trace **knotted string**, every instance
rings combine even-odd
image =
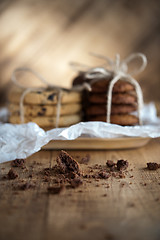
[[[81,86],[77,87],[74,87],[71,89],[64,88],[53,84],[51,84],[45,80],[42,76],[35,71],[29,68],[23,67],[22,67],[14,70],[11,77],[12,82],[18,87],[24,90],[20,98],[20,104],[19,102],[20,110],[20,119],[21,123],[24,123],[24,99],[27,94],[33,92],[37,91],[42,92],[45,90],[56,90],[57,92],[57,101],[56,118],[56,122],[55,126],[57,129],[59,122],[61,107],[61,103],[62,91],[69,91],[71,90],[80,92],[81,91],[84,89],[90,90],[90,86],[89,85],[85,83]],[[17,79],[16,74],[18,72],[30,72],[38,78],[42,83],[46,85],[47,86],[41,87],[27,87],[20,83],[19,82]]]
[[[141,53],[134,53],[122,61],[120,61],[120,56],[118,53],[116,56],[116,60],[114,61],[111,59],[105,56],[93,53],[91,53],[91,55],[101,59],[105,60],[105,62],[104,66],[96,67],[92,68],[81,64],[76,63],[72,63],[72,67],[75,69],[81,69],[84,73],[84,77],[91,80],[89,84],[90,84],[90,87],[96,82],[100,81],[108,77],[112,77],[112,79],[109,84],[107,93],[106,116],[106,122],[110,123],[111,108],[112,96],[112,91],[115,84],[118,80],[122,79],[127,82],[131,83],[134,87],[136,92],[137,97],[138,111],[139,124],[142,125],[141,110],[143,107],[143,96],[141,88],[139,84],[132,76],[137,74],[143,71],[145,68],[147,64],[147,59],[145,55]],[[141,66],[133,71],[131,72],[128,71],[128,64],[132,62],[132,61],[137,59],[140,58],[142,62]],[[82,68],[87,70],[84,72]]]

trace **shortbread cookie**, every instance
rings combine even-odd
[[[24,108],[24,115],[27,116],[33,117],[44,116],[56,116],[57,114],[57,105],[26,105],[25,103]],[[71,103],[69,104],[62,104],[60,108],[60,113],[61,117],[63,115],[75,114],[81,111],[81,107],[82,108],[80,103]],[[20,115],[20,108],[18,104],[9,104],[9,110],[11,114],[16,115]]]
[[[30,92],[27,94],[26,95],[24,99],[24,104],[29,104],[34,105],[41,104],[52,105],[56,105],[58,101],[58,94],[56,90],[44,90],[43,92],[39,91]],[[81,102],[81,94],[80,92],[70,91],[64,91],[64,89],[61,93],[61,104],[73,103],[77,103]],[[14,89],[9,93],[8,98],[9,102],[14,103],[19,103],[23,92],[18,89]]]
[[[127,114],[137,110],[137,107],[134,103],[133,105],[129,104],[112,104],[111,109],[111,114]],[[98,105],[92,105],[88,106],[86,110],[86,114],[90,116],[99,115],[106,115],[107,113],[107,108],[106,104],[100,104]]]
[[[106,92],[108,89],[109,84],[113,77],[111,75],[110,77],[101,79],[97,81],[94,82],[91,86],[93,92]],[[134,86],[133,85],[129,83],[124,81],[125,80],[118,80],[120,81],[116,82],[113,88],[113,93],[117,92],[120,93],[126,92],[134,90]],[[81,75],[77,76],[73,81],[73,86],[80,85],[84,83],[85,82],[90,83],[94,81],[93,79],[86,79],[82,73]]]
[[[45,127],[49,128],[53,128],[56,127],[56,117],[48,117],[40,116],[42,117],[37,117],[31,118],[33,117],[26,117],[25,115],[24,121],[25,123],[29,122],[33,122],[37,123],[40,127],[45,128]],[[60,116],[59,120],[58,127],[67,127],[71,125],[75,124],[81,121],[81,115],[79,114],[73,114],[75,115],[70,115]],[[20,118],[20,116],[12,115],[11,115],[9,119],[10,123],[17,124],[21,123]]]
[[[136,103],[136,96],[132,95],[134,94],[126,93],[113,93],[112,96],[112,104],[132,104]],[[107,98],[106,93],[91,93],[90,95],[89,93],[88,99],[90,103],[102,104],[107,103]]]
[[[122,115],[118,114],[116,115],[111,115],[111,123],[120,125],[125,126],[132,126],[138,124],[138,118],[135,116],[126,114]],[[98,116],[89,116],[87,120],[90,121],[101,121],[106,122],[106,115],[100,115]]]

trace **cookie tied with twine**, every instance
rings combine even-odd
[[[21,95],[20,98],[19,106],[20,110],[20,122],[23,123],[24,123],[24,101],[25,97],[28,93],[35,92],[42,92],[48,90],[55,90],[57,93],[57,107],[56,118],[56,122],[55,127],[58,128],[59,120],[60,119],[61,103],[62,92],[64,91],[68,92],[73,91],[81,92],[84,89],[90,90],[88,84],[82,84],[82,86],[74,87],[70,89],[55,85],[48,82],[38,73],[35,71],[29,68],[23,67],[19,67],[21,68],[16,68],[13,72],[11,78],[12,82],[19,88],[23,90]],[[44,87],[27,87],[18,81],[16,74],[19,72],[29,72],[36,76],[39,81],[45,85]]]
[[[143,123],[142,121],[141,110],[143,107],[143,94],[140,86],[136,79],[133,78],[133,75],[135,75],[143,71],[145,68],[147,64],[147,59],[145,55],[141,53],[134,53],[130,55],[125,59],[121,61],[120,60],[120,55],[118,54],[117,53],[116,58],[117,59],[113,60],[105,56],[93,53],[91,53],[92,56],[105,60],[105,64],[102,65],[97,67],[89,67],[83,64],[80,64],[75,62],[71,63],[71,65],[76,71],[78,70],[79,72],[84,74],[84,79],[87,79],[88,89],[90,92],[92,89],[92,85],[97,82],[104,80],[105,78],[109,78],[112,80],[110,80],[106,95],[107,99],[106,106],[106,122],[110,123],[111,113],[112,93],[114,85],[120,80],[123,79],[123,81],[130,83],[134,88],[136,93],[137,99],[138,109],[138,113],[139,125],[142,125]],[[134,70],[133,71],[129,71],[129,64],[134,63],[132,62],[136,60],[139,59],[142,61],[141,65]]]

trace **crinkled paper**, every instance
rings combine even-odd
[[[19,124],[18,125],[6,123],[1,123],[6,120],[7,110],[3,108],[0,112],[0,163],[16,159],[21,159],[26,158],[34,153],[38,151],[51,140],[73,140],[79,137],[104,138],[134,137],[146,137],[155,138],[160,137],[160,118],[157,117],[156,113],[156,109],[153,103],[144,106],[142,113],[142,117],[144,124],[143,126],[127,126],[123,127],[118,125],[105,123],[106,122],[81,122],[77,124],[71,126],[67,128],[59,128],[50,130],[46,132],[42,129],[35,123]]]

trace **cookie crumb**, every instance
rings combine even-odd
[[[48,177],[52,175],[52,168],[44,168],[42,172],[42,174]]]
[[[107,194],[104,194],[101,196],[106,197],[107,197]]]
[[[48,193],[51,194],[60,194],[64,189],[64,185],[59,185],[61,186],[52,186],[47,188]]]
[[[12,161],[11,164],[12,167],[19,167],[23,169],[26,167],[25,164],[25,160],[23,159],[16,159]]]
[[[117,169],[118,171],[125,170],[127,169],[129,165],[128,161],[126,161],[122,159],[120,160],[118,160],[117,163]]]
[[[88,153],[85,157],[81,158],[82,159],[78,162],[81,164],[88,164],[88,163],[90,160],[90,155]]]
[[[107,160],[106,165],[108,165],[106,166],[110,168],[116,165],[115,164],[112,160],[111,160]]]
[[[109,173],[104,171],[101,171],[98,173],[100,177],[104,179],[108,179],[110,176],[110,174]]]
[[[83,184],[83,181],[79,178],[75,178],[70,180],[70,184],[72,188],[76,188]]]
[[[147,163],[147,168],[150,170],[158,170],[156,169],[160,168],[160,164],[159,164],[155,162],[151,162]]]
[[[10,180],[14,179],[18,177],[18,174],[11,168],[8,173],[7,175],[9,180]]]
[[[118,177],[119,175],[119,178],[125,178],[125,177],[124,173],[119,173]]]

